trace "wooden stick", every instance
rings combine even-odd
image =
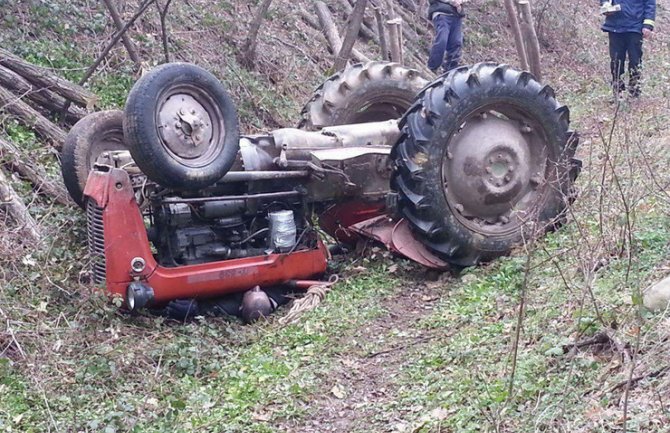
[[[20,123],[27,127],[34,129],[38,134],[44,138],[52,141],[56,149],[60,150],[65,139],[66,133],[60,128],[19,98],[3,87],[0,87],[0,108],[17,117]]]
[[[124,45],[128,54],[131,59],[135,64],[138,70],[141,68],[141,59],[134,44],[125,32],[124,32],[121,37],[122,42]],[[117,31],[121,31],[123,28],[123,22],[118,12],[114,3],[110,0],[103,0],[109,12],[116,27]]]
[[[68,199],[69,196],[62,183],[52,181],[43,168],[37,164],[33,164],[29,159],[25,157],[16,145],[10,141],[0,138],[0,157],[11,165],[17,173],[29,180],[33,185],[37,193],[45,195],[66,206],[71,206],[73,202]]]
[[[40,242],[42,238],[36,222],[29,213],[24,203],[12,187],[8,179],[0,168],[0,209],[5,210],[10,217],[18,224],[33,242]]]
[[[517,15],[516,9],[513,3],[513,0],[504,0],[504,4],[506,9],[510,25],[511,26],[520,63],[521,69],[528,70],[528,58],[525,50],[525,46],[523,41],[523,37]]]
[[[521,0],[517,2],[521,13],[521,26],[524,37],[525,47],[531,73],[533,74],[538,81],[542,80],[540,53],[540,47],[539,42],[534,25],[530,3],[526,0]]]
[[[356,5],[354,6],[352,14],[350,16],[346,34],[343,42],[334,62],[334,69],[339,70],[344,69],[349,58],[360,29],[367,4],[367,0],[357,0]]]
[[[54,92],[82,107],[91,108],[96,105],[98,101],[98,97],[88,90],[82,87],[53,74],[50,70],[29,63],[15,55],[4,49],[0,48],[0,64],[20,75],[31,83]]]

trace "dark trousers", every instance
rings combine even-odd
[[[432,70],[437,70],[442,65],[444,73],[459,66],[460,61],[463,41],[462,26],[462,17],[447,15],[437,15],[432,19],[435,32],[435,36],[428,62],[428,68]]]
[[[634,32],[618,33],[609,32],[609,36],[610,64],[612,76],[612,85],[615,92],[620,92],[626,89],[623,79],[626,59],[628,59],[629,81],[629,93],[633,96],[640,96],[640,83],[642,59],[642,34]]]

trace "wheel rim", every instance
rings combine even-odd
[[[355,107],[355,110],[351,110],[353,114],[342,120],[343,124],[350,124],[373,122],[382,121],[401,118],[412,102],[400,97],[394,97],[390,95],[381,95],[367,101],[359,107]]]
[[[156,112],[156,123],[161,144],[169,155],[176,161],[183,165],[196,168],[206,166],[218,157],[224,146],[225,127],[221,110],[207,93],[195,86],[184,84],[169,88],[159,97]]]
[[[486,235],[501,235],[517,232],[521,226],[535,215],[545,199],[551,174],[548,159],[553,157],[543,129],[533,116],[519,107],[505,104],[494,104],[477,110],[467,117],[458,130],[452,137],[443,157],[442,174],[445,195],[449,206],[458,220],[471,230]]]
[[[101,154],[112,151],[127,150],[128,148],[124,141],[123,129],[120,127],[112,127],[102,132],[93,140],[87,153],[87,167],[92,168]]]

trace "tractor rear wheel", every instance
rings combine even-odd
[[[92,113],[86,116],[75,124],[68,133],[64,142],[61,154],[61,169],[64,183],[71,197],[79,206],[84,207],[83,193],[89,173],[99,156],[105,151],[128,150],[128,147],[124,140],[123,129],[123,111],[111,110]]]
[[[157,67],[139,79],[132,88],[127,98],[123,123],[124,133],[134,160],[140,169],[152,180],[165,187],[181,190],[196,190],[209,186],[225,175],[235,161],[239,146],[238,118],[234,104],[219,80],[207,71],[195,65],[183,63],[169,63]]]
[[[299,128],[307,130],[317,130],[329,126],[380,121],[400,118],[416,99],[416,94],[429,82],[421,76],[419,71],[402,66],[396,63],[375,61],[350,66],[332,76],[315,90],[313,97],[303,108]]]
[[[461,67],[440,78],[427,87],[401,121],[402,136],[394,148],[391,156],[395,169],[392,185],[398,196],[398,208],[425,244],[444,259],[457,266],[469,266],[507,254],[511,248],[538,233],[554,227],[564,214],[572,194],[572,186],[581,165],[573,158],[577,144],[576,136],[569,130],[569,109],[557,103],[552,89],[537,82],[529,73],[516,70],[504,65],[482,63],[471,67]]]

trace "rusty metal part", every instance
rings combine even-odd
[[[241,307],[241,313],[243,320],[247,323],[252,323],[264,317],[268,317],[275,309],[273,304],[267,293],[262,290],[258,285],[250,290],[246,291],[243,296]]]
[[[226,133],[220,108],[214,102],[208,94],[196,86],[187,84],[181,84],[165,92],[158,101],[156,116],[161,142],[166,151],[176,160],[189,167],[198,167],[207,165],[219,155],[223,142],[222,138]]]
[[[494,105],[467,118],[459,132],[454,136],[445,152],[442,170],[445,195],[457,218],[473,231],[486,235],[510,233],[518,230],[533,211],[538,200],[538,189],[545,181],[548,155],[540,127],[533,124],[531,118],[520,111],[507,106],[498,107]]]
[[[349,229],[363,236],[374,239],[382,243],[391,251],[404,256],[431,269],[444,270],[449,268],[449,264],[439,258],[429,251],[420,240],[416,239],[406,220],[395,221],[385,214],[350,226]]]

